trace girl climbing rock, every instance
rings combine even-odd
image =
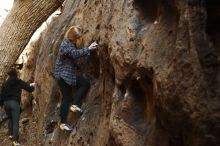
[[[82,29],[78,26],[71,26],[67,31],[62,42],[60,47],[60,51],[56,61],[54,75],[55,73],[55,78],[57,79],[60,90],[62,94],[62,101],[60,111],[61,122],[60,127],[61,130],[71,131],[72,129],[68,126],[67,122],[67,118],[68,110],[72,110],[70,111],[75,112],[77,111],[82,112],[82,110],[80,107],[80,102],[83,97],[88,90],[90,86],[89,80],[85,78],[79,74],[79,67],[77,63],[77,59],[89,55],[91,50],[95,49],[97,48],[97,44],[95,42],[91,44],[88,48],[80,48],[80,44],[82,37]],[[74,102],[72,104],[72,88],[73,86],[77,87],[77,91],[74,98]]]

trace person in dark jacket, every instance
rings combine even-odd
[[[68,124],[67,126],[67,117],[69,109],[73,112],[77,111],[82,112],[82,110],[80,107],[80,102],[83,97],[88,90],[90,86],[89,80],[85,78],[79,74],[77,60],[81,57],[86,56],[90,54],[90,50],[96,49],[98,45],[94,42],[87,48],[81,48],[82,30],[79,26],[73,26],[68,29],[68,30],[65,34],[65,35],[60,47],[60,51],[57,58],[55,66],[55,70],[54,74],[56,79],[58,80],[58,84],[63,97],[62,100],[60,111],[61,120],[60,129],[63,130],[70,131],[72,130]],[[72,88],[73,86],[77,87],[77,91],[74,98],[74,102],[72,104]]]
[[[34,83],[29,84],[22,80],[17,77],[17,74],[16,69],[12,68],[8,73],[8,79],[4,82],[2,86],[1,97],[1,102],[3,103],[4,107],[5,110],[8,117],[8,126],[9,134],[10,134],[9,138],[13,140],[13,145],[15,146],[19,146],[20,144],[18,143],[19,135],[19,125],[20,111],[20,107],[21,95],[22,89],[27,90],[25,91],[32,92],[34,89]]]

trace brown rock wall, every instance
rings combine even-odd
[[[205,3],[194,0],[189,1],[181,0],[150,0],[146,1],[140,0],[128,0],[112,1],[108,0],[80,1],[74,1],[66,0],[63,14],[59,15],[48,25],[48,29],[43,36],[43,41],[39,48],[35,72],[35,79],[37,86],[34,96],[38,100],[35,115],[37,128],[29,131],[31,133],[36,133],[37,141],[29,142],[30,146],[39,143],[47,145],[105,146],[211,146],[220,145],[219,138],[219,83],[218,48],[217,37],[220,31],[213,32],[210,26],[220,15],[216,15],[211,2]],[[52,126],[53,121],[59,122],[59,110],[60,94],[56,82],[53,77],[53,67],[64,32],[68,26],[75,24],[82,26],[86,32],[84,37],[85,47],[92,41],[97,41],[99,45],[99,50],[92,52],[91,56],[81,62],[84,75],[90,78],[92,85],[81,107],[86,111],[81,115],[70,115],[70,122],[75,128],[71,134],[62,133],[56,126]],[[47,127],[52,127],[48,133]]]

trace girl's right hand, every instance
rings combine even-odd
[[[98,49],[97,48],[98,44],[95,42],[94,42],[87,48],[90,50]]]

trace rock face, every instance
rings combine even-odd
[[[35,52],[36,67],[32,67],[37,85],[34,95],[36,102],[25,131],[28,135],[23,143],[27,145],[78,146],[215,146],[220,145],[220,91],[219,56],[220,20],[220,5],[215,4],[214,0],[205,1],[193,0],[120,0],[116,1],[98,0],[89,1],[85,0],[77,1],[66,0],[62,14],[53,18],[46,31],[40,36],[40,44],[36,45],[39,50]],[[84,113],[80,115],[70,113],[69,120],[74,129],[70,134],[60,131],[57,125],[59,121],[59,105],[61,98],[56,81],[53,76],[53,69],[55,61],[65,30],[72,25],[79,25],[85,30],[84,38],[85,46],[94,41],[98,41],[99,49],[91,53],[89,57],[81,61],[83,74],[91,80],[91,87],[82,105]]]

